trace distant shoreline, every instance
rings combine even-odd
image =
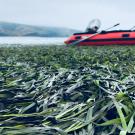
[[[21,36],[26,37],[66,37],[72,35],[73,33],[80,32],[79,30],[72,29],[68,28],[58,27],[52,27],[42,26],[44,27],[40,26],[36,26],[21,24],[14,23],[0,22],[0,37],[16,36],[23,37]]]

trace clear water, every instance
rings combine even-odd
[[[48,37],[50,38],[46,37],[0,37],[0,46],[7,45],[18,45],[16,44],[21,45],[62,45],[64,44],[64,40],[68,39],[66,38],[68,37],[62,38],[64,37],[60,38],[52,38]]]

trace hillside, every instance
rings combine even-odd
[[[46,37],[64,37],[69,36],[74,33],[79,31],[72,29],[65,28],[59,27],[51,27],[39,26],[35,26],[20,24],[14,23],[0,22],[0,36],[31,36]]]

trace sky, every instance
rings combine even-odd
[[[113,25],[117,23],[121,23],[121,25],[117,28],[120,29],[129,29],[133,26],[135,25],[135,0],[0,0],[0,21],[9,22],[13,22],[25,24],[35,25],[46,26],[50,26],[65,27],[72,28],[80,30],[84,30],[87,26],[90,20],[97,18],[101,20],[102,24],[102,29],[104,29]]]

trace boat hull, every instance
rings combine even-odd
[[[101,33],[94,36],[90,38],[88,38],[85,40],[84,40],[77,44],[77,45],[82,46],[93,46],[97,45],[95,46],[106,45],[135,45],[135,31],[111,31],[109,32],[101,32]],[[64,42],[68,45],[71,45],[75,43],[75,42],[83,39],[84,38],[92,36],[92,34],[86,33],[77,33],[73,35]]]

